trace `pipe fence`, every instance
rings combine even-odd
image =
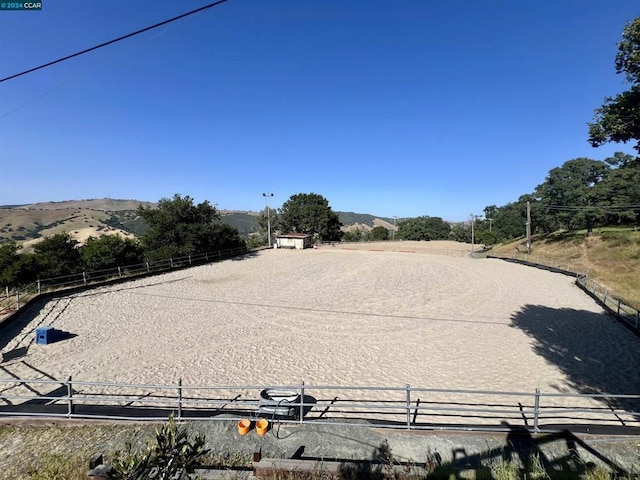
[[[474,255],[476,251],[480,251],[482,247],[476,246],[477,250],[473,250],[467,245],[456,248],[435,248],[427,242],[422,245],[417,245],[414,243],[403,245],[403,242],[390,240],[384,241],[370,241],[355,241],[351,242],[345,241],[328,241],[318,242],[316,245],[321,248],[335,248],[345,250],[376,251],[381,252],[411,253],[434,254],[458,257],[462,257]]]
[[[640,434],[640,395],[546,393],[537,389],[532,392],[521,392],[420,388],[409,385],[394,387],[315,385],[304,384],[270,387],[251,385],[221,386],[188,386],[179,381],[174,385],[145,385],[79,381],[69,378],[65,380],[8,378],[0,380],[0,417],[49,417],[53,418],[164,421],[172,414],[180,421],[199,420],[224,421],[263,417],[282,423],[362,426],[414,430],[499,431],[515,427],[527,429],[533,433],[562,431],[572,425],[588,426],[594,434],[600,428],[610,432],[614,428],[622,434]],[[279,401],[273,412],[284,405],[290,414],[282,415],[260,413],[264,400],[262,393],[270,390],[293,391],[297,394],[292,401]]]
[[[518,263],[548,270],[576,277],[576,284],[593,298],[606,310],[637,335],[640,336],[640,310],[629,305],[613,294],[606,288],[600,285],[588,276],[588,269],[585,265],[578,262],[565,261],[528,254],[521,252],[516,252],[511,256],[507,256],[487,255],[488,258],[495,258]]]
[[[100,270],[79,272],[74,274],[51,278],[41,279],[23,288],[10,291],[5,288],[5,294],[0,301],[0,329],[2,325],[2,317],[16,312],[30,300],[38,295],[50,292],[61,291],[90,286],[97,286],[102,283],[117,281],[165,272],[186,267],[210,263],[227,259],[253,251],[243,247],[236,247],[234,248],[158,260]]]

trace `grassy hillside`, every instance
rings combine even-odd
[[[0,241],[17,241],[28,247],[45,236],[50,236],[58,233],[67,232],[79,241],[83,241],[90,236],[98,237],[105,235],[118,233],[124,236],[131,234],[139,234],[141,229],[136,211],[138,205],[152,206],[152,203],[133,200],[94,199],[90,200],[77,200],[61,202],[49,202],[7,207],[0,207]]]
[[[258,231],[257,214],[256,212],[229,212],[227,213],[222,213],[221,217],[221,221],[233,227],[237,228],[241,235],[246,235]]]
[[[66,231],[81,242],[91,235],[98,237],[105,234],[120,233],[139,236],[146,231],[146,224],[137,214],[137,207],[142,204],[147,208],[156,204],[134,200],[93,199],[89,200],[75,200],[59,202],[49,202],[12,206],[0,206],[0,241],[16,241],[30,245],[34,240]],[[259,212],[225,210],[221,212],[221,221],[237,229],[243,236],[258,231],[257,217]],[[370,229],[377,225],[381,225],[389,229],[393,229],[393,219],[378,218],[372,215],[349,212],[336,212],[344,226],[357,225],[365,229]]]
[[[379,218],[369,214],[363,214],[351,212],[337,212],[340,222],[345,226],[357,224],[362,224],[367,225],[372,227],[376,225],[382,223],[376,223],[376,221],[383,221],[383,223],[387,223],[393,225],[393,219],[387,218]]]
[[[549,260],[565,265],[569,264],[574,271],[586,271],[590,277],[613,294],[635,308],[640,310],[640,232],[632,229],[604,228],[598,230],[591,236],[587,236],[586,231],[560,232],[545,237],[539,236],[533,238],[531,254],[528,259],[535,262],[539,259]],[[494,247],[490,252],[497,255],[512,256],[516,250],[526,252],[524,238],[514,242]]]

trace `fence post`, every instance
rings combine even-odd
[[[149,262],[147,261],[146,263],[147,273],[151,272],[150,271]]]
[[[170,260],[170,264],[173,269],[174,264],[173,266],[173,260],[171,256]]]
[[[84,271],[82,272],[83,278],[83,282],[85,286],[87,283],[86,275]]]
[[[188,255],[189,265],[193,264],[192,263],[191,254]]]
[[[40,279],[38,279],[37,282],[37,291],[38,295],[41,294],[41,286]]]
[[[182,384],[182,380],[180,377],[178,384],[178,421],[180,421],[182,417],[182,407],[183,393]]]
[[[121,268],[120,266],[116,267],[118,268],[118,274],[121,279],[122,276]]]
[[[304,423],[304,407],[305,389],[305,385],[304,381],[301,381],[300,392],[301,390],[300,399],[299,424],[300,422],[300,424]]]
[[[411,388],[409,384],[406,384],[406,393],[407,423],[407,429],[411,429]]]
[[[19,310],[20,308],[20,292],[18,289],[16,292],[16,310]]]
[[[68,377],[67,386],[68,408],[67,418],[71,418],[71,417],[73,413],[73,402],[72,397],[73,393],[72,384],[72,377],[70,376]]]
[[[205,258],[207,263],[209,261],[208,258],[208,253],[205,253]]]
[[[534,425],[533,423],[534,431],[535,433],[539,433],[539,419],[540,397],[540,389],[536,388],[535,392],[534,409]]]
[[[622,300],[618,299],[617,306],[617,314],[619,317],[620,313],[621,301]]]
[[[222,259],[222,255],[220,250],[218,251],[219,257],[219,259]]]

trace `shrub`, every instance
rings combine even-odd
[[[176,478],[180,471],[190,475],[199,466],[201,461],[208,451],[204,449],[205,441],[204,436],[196,436],[193,442],[189,440],[187,432],[183,429],[179,429],[177,424],[172,414],[167,422],[161,428],[157,429],[155,439],[149,442],[145,448],[138,452],[134,451],[131,444],[127,443],[124,451],[116,452],[112,463],[113,469],[109,478],[117,480],[170,479]]]

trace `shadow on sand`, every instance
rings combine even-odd
[[[558,309],[537,305],[526,305],[523,309],[512,316],[511,327],[520,329],[533,340],[532,347],[535,353],[560,369],[566,377],[566,383],[559,383],[553,386],[558,392],[567,393],[575,392],[587,394],[638,394],[638,387],[640,379],[640,338],[633,335],[608,314],[565,308]],[[638,399],[611,398],[601,400],[609,406],[635,412],[640,411],[640,403]]]

